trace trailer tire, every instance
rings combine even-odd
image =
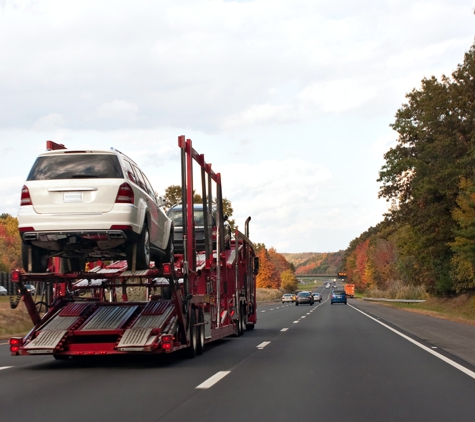
[[[198,333],[197,340],[198,340],[197,345],[196,354],[199,355],[203,354],[205,345],[205,329],[204,325],[200,325],[196,328],[198,329]],[[199,310],[198,317],[198,322],[201,324],[205,323],[204,322],[204,318],[202,310]]]
[[[244,307],[242,306],[241,305],[239,325],[240,335],[243,335],[245,330],[245,324],[244,311]]]
[[[61,355],[53,354],[54,359],[60,361],[64,361],[69,359],[71,357],[67,355]]]
[[[254,330],[255,326],[255,324],[251,323],[247,323],[246,325],[246,329],[250,331]]]
[[[195,312],[192,308],[190,311],[190,322],[189,326],[190,340],[190,344],[189,346],[186,350],[187,357],[191,359],[195,357],[197,353],[197,345],[198,339],[196,321],[196,314]]]
[[[27,245],[23,243],[21,244],[22,260],[22,264],[24,269],[28,272],[29,248],[31,248],[32,252],[32,272],[37,273],[43,273],[47,271],[48,265],[48,260],[47,251],[41,248],[37,247],[33,245]]]

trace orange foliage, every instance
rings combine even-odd
[[[3,215],[0,219],[0,271],[9,271],[13,269],[21,267],[21,241],[18,230],[18,220],[10,215]]]
[[[280,276],[273,263],[272,262],[266,249],[262,248],[258,253],[259,261],[259,272],[256,279],[256,286],[259,288],[280,288]]]

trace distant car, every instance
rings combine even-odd
[[[182,205],[176,205],[167,210],[167,216],[174,222],[174,232],[173,245],[175,253],[184,254],[183,239],[183,226]],[[200,204],[194,204],[195,239],[196,251],[205,251],[205,241],[204,218],[203,206]],[[211,216],[211,227],[212,247],[214,251],[216,247],[217,227],[215,217],[213,212]],[[228,223],[225,222],[224,226],[225,236],[225,248],[228,249],[230,244],[231,236],[231,229]]]
[[[334,290],[331,294],[331,303],[332,305],[335,303],[342,303],[347,304],[347,296],[344,290]]]
[[[314,303],[314,298],[312,294],[310,292],[306,291],[302,291],[297,294],[297,297],[295,303],[297,307],[300,304],[306,304],[313,305]]]
[[[293,303],[294,301],[294,295],[292,294],[284,294],[282,297],[282,303],[289,302]]]
[[[330,284],[328,282],[325,286],[326,289],[330,288]]]
[[[6,296],[8,293],[7,289],[5,287],[1,286],[0,287],[0,296]]]
[[[172,235],[173,225],[163,209],[163,200],[157,196],[148,179],[135,162],[118,150],[77,150],[59,149],[40,154],[33,165],[21,192],[21,204],[18,216],[19,230],[22,240],[22,258],[24,270],[28,270],[31,257],[31,272],[45,272],[48,267],[48,259],[53,256],[65,257],[70,271],[82,271],[86,261],[105,260],[127,260],[130,269],[135,255],[135,270],[149,269],[151,261],[155,261],[156,266],[163,262],[170,262],[172,257]]]
[[[36,288],[35,286],[30,284],[26,284],[25,287],[32,295],[36,294]]]
[[[315,292],[313,293],[314,301],[317,302],[317,301],[321,303],[322,299],[322,297],[320,293]]]

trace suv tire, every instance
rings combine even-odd
[[[142,230],[142,231],[136,244],[137,245],[136,258],[136,266],[135,270],[142,270],[149,269],[150,265],[150,237],[148,227],[145,223]],[[128,268],[130,271],[133,270],[132,263],[133,265],[133,257],[134,243],[129,243],[126,248],[126,255]]]
[[[37,247],[33,245],[25,245],[23,242],[21,246],[22,258],[22,264],[25,271],[28,271],[29,251],[30,247],[32,251],[32,272],[37,273],[43,273],[47,271],[48,266],[48,262],[47,251],[41,248]]]

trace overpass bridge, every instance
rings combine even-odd
[[[341,280],[346,278],[346,273],[337,273],[335,274],[295,274],[296,278],[299,279],[316,279],[314,278],[323,279],[325,278],[330,279],[339,279]]]

